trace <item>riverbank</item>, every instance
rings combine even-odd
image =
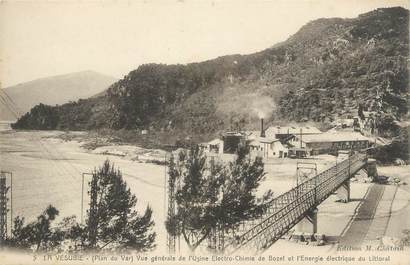
[[[81,175],[85,172],[90,172],[108,158],[123,172],[124,178],[131,189],[138,199],[138,209],[143,210],[148,205],[152,206],[157,236],[157,253],[166,253],[166,234],[164,223],[166,216],[166,198],[165,185],[167,170],[166,166],[143,161],[143,157],[147,160],[160,158],[165,159],[166,152],[158,149],[146,149],[130,145],[117,145],[113,144],[101,145],[93,149],[86,148],[87,141],[82,140],[84,132],[75,132],[69,134],[76,136],[70,139],[63,139],[64,132],[54,131],[9,131],[0,133],[0,168],[4,170],[13,172],[13,216],[25,216],[27,221],[33,220],[48,204],[52,204],[60,210],[60,217],[72,215],[81,216]],[[318,232],[332,238],[338,239],[354,216],[357,208],[364,198],[371,183],[355,183],[351,184],[351,195],[352,201],[348,203],[338,203],[336,195],[332,195],[319,206],[318,225]],[[292,159],[276,159],[265,162],[266,177],[261,186],[260,193],[271,188],[276,197],[296,185],[296,164],[300,160]],[[410,227],[407,221],[403,221],[409,210],[408,204],[409,198],[408,192],[403,194],[401,186],[398,193],[393,199],[394,203],[391,211],[389,225],[384,236],[399,235],[399,231],[395,227],[399,224],[404,227]],[[301,245],[284,240],[280,240],[266,252],[273,253],[283,247],[290,248],[296,251],[300,248],[306,248],[325,253],[331,250],[332,245],[317,247]],[[380,174],[399,176],[408,176],[409,166],[402,167],[382,167],[378,170]],[[324,155],[309,161],[317,163],[319,172],[335,163],[334,157]],[[85,202],[84,211],[87,207],[87,200]],[[378,207],[376,212],[382,212]]]

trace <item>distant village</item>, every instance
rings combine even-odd
[[[254,131],[228,131],[223,133],[220,137],[204,143],[200,143],[200,148],[206,153],[212,155],[231,154],[235,153],[240,144],[245,144],[249,146],[250,154],[254,156],[259,156],[266,159],[273,158],[306,158],[321,154],[336,154],[342,150],[349,150],[354,151],[366,149],[374,144],[374,137],[376,128],[375,123],[375,113],[369,112],[363,112],[361,117],[352,115],[336,120],[333,125],[333,128],[325,132],[320,131],[318,128],[311,126],[275,126],[273,125],[265,127],[263,118],[261,121],[260,130]]]

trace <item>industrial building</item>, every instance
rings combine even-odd
[[[310,126],[296,127],[298,126],[271,126],[266,129],[265,133],[267,137],[282,138],[286,137],[290,135],[296,135],[300,136],[309,135],[315,135],[322,134],[322,132],[318,129],[316,127]]]
[[[243,132],[226,132],[219,138],[217,138],[212,140],[208,142],[199,144],[199,146],[203,151],[207,153],[226,154],[235,154],[240,144],[244,144],[244,146],[247,142],[247,138],[245,133]]]
[[[272,138],[266,137],[258,137],[254,139],[253,139],[248,142],[249,147],[251,155],[260,156],[266,158],[284,158],[288,156],[288,148],[287,148],[283,145],[279,139]]]
[[[328,132],[318,135],[306,135],[303,139],[301,148],[306,150],[307,155],[315,155],[327,153],[336,153],[340,150],[358,150],[365,149],[369,147],[369,139],[357,132]]]
[[[369,144],[369,139],[365,137],[358,132],[348,131],[350,132],[322,132],[315,127],[309,126],[300,127],[292,126],[271,126],[266,129],[264,127],[263,120],[261,120],[261,127],[260,131],[237,132],[225,132],[221,137],[206,143],[202,143],[200,146],[204,151],[217,154],[234,154],[240,144],[247,145],[252,156],[259,156],[265,158],[303,158],[315,155],[328,153],[335,154],[341,150],[358,150],[368,148]]]
[[[224,142],[222,139],[218,139],[218,138],[205,143],[201,143],[199,146],[204,152],[209,153],[223,154],[224,148]]]

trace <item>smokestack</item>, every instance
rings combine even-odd
[[[265,137],[266,135],[265,134],[264,125],[264,121],[262,117],[261,122],[261,132],[260,137]]]

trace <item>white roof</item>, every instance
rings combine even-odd
[[[301,127],[291,126],[271,126],[265,131],[267,136],[273,136],[276,134],[291,134],[298,135],[303,134],[301,135],[312,134],[321,134],[322,132],[318,129],[316,127],[308,126]]]
[[[206,144],[213,145],[219,144],[223,141],[221,139],[217,138],[215,139],[210,141]]]
[[[255,139],[259,137],[260,137],[261,132],[259,131],[247,131],[246,134],[249,140],[250,139]]]
[[[259,146],[260,144],[260,142],[254,139],[252,139],[249,143],[250,146]]]
[[[357,132],[327,132],[325,133],[313,135],[306,135],[302,137],[302,141],[307,143],[316,142],[332,142],[353,141],[362,141],[369,140],[368,138],[364,136]]]
[[[245,133],[243,132],[238,132],[235,131],[231,132],[226,132],[222,135],[225,136],[245,136]]]
[[[252,144],[257,143],[272,143],[280,140],[275,138],[269,137],[255,137],[255,139],[254,137],[250,143]]]

